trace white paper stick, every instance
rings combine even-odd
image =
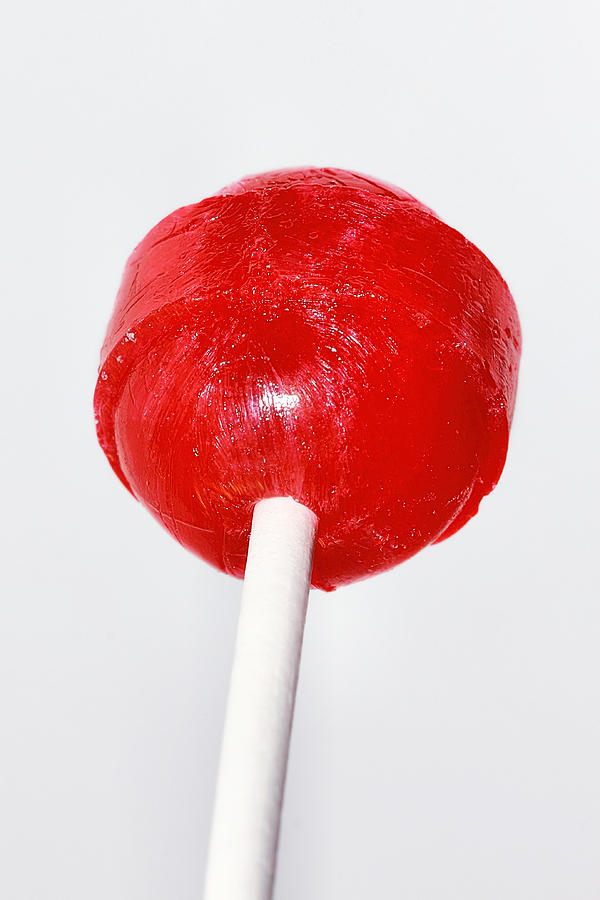
[[[281,810],[298,673],[312,566],[316,518],[310,510],[290,498],[268,498],[257,503],[253,517],[224,731],[206,876],[204,900],[269,900],[272,896]]]

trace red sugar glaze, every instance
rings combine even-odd
[[[494,487],[503,468],[515,397],[521,338],[515,303],[498,271],[478,249],[410,195],[382,182],[336,169],[305,169],[270,173],[246,179],[197,204],[178,209],[154,227],[129,257],[102,352],[95,402],[99,441],[118,477],[182,544],[224,571],[243,577],[253,503],[263,497],[288,494],[312,509],[319,518],[312,585],[327,590],[394,566],[429,544],[452,534],[476,513],[482,497]]]

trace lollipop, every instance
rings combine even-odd
[[[309,584],[326,591],[394,566],[430,544],[448,537],[465,524],[498,480],[504,464],[515,398],[520,350],[520,328],[514,302],[499,272],[476,247],[408,193],[373,179],[336,169],[305,169],[270,173],[242,180],[209,199],[173,212],[148,234],[129,258],[102,352],[95,404],[99,440],[119,479],[182,544],[222,570],[245,579],[208,866],[206,898],[270,898],[290,728]]]

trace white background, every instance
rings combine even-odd
[[[200,898],[216,766],[241,585],[183,551],[121,488],[95,442],[91,403],[99,349],[125,257],[149,227],[175,207],[198,200],[244,174],[294,164],[334,165],[374,174],[413,192],[478,244],[505,274],[517,301],[525,334],[522,372],[508,464],[498,488],[463,532],[390,573],[332,594],[311,597],[289,771],[276,894],[282,900],[598,900],[600,896],[600,609],[597,596],[598,444],[596,361],[598,342],[598,20],[591,2],[445,2],[159,3],[122,1],[10,4],[2,34],[2,368],[2,595],[0,623],[0,895],[7,900],[186,900]]]

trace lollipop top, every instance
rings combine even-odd
[[[216,196],[230,196],[255,191],[307,187],[312,191],[316,186],[329,189],[348,188],[371,193],[380,196],[396,198],[436,215],[409,193],[391,184],[360,174],[336,168],[305,168],[299,169],[289,168],[245,177],[223,188]]]
[[[476,511],[482,497],[492,489],[503,467],[514,401],[520,348],[519,322],[510,293],[496,269],[479,250],[408,193],[373,179],[335,169],[302,169],[270,173],[242,180],[209,199],[173,212],[150,232],[129,258],[104,345],[95,402],[100,442],[119,478],[182,543],[227,572],[243,575],[252,505],[264,496],[289,495],[310,507],[319,518],[312,584],[327,589],[389,567],[460,528]]]

